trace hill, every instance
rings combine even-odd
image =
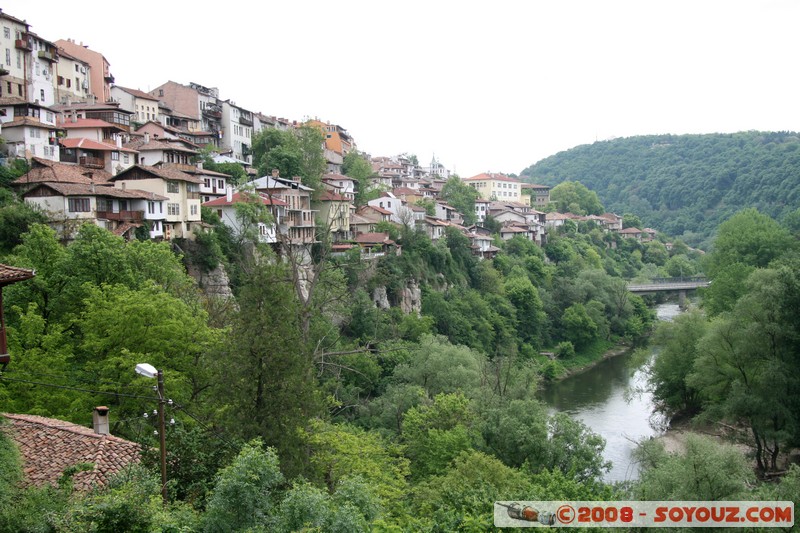
[[[630,213],[638,215],[644,224],[674,236],[680,236],[691,245],[707,245],[716,227],[735,212],[747,207],[753,207],[779,220],[800,206],[800,134],[793,132],[751,132],[727,134],[636,136],[579,146],[544,159],[522,171],[522,180],[552,186],[565,181],[578,181],[596,192],[607,209],[621,214]]]

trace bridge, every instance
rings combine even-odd
[[[659,292],[678,292],[680,304],[684,303],[687,291],[707,287],[711,284],[706,278],[700,277],[682,277],[680,278],[657,278],[650,280],[650,283],[638,284],[628,283],[627,288],[629,292],[640,294],[653,294]]]

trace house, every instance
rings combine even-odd
[[[442,202],[436,202],[435,207],[435,217],[448,222],[459,225],[463,224],[463,216],[459,213],[457,209]]]
[[[475,202],[475,210],[476,220],[480,223],[485,222],[486,218],[489,214],[490,200],[484,199],[477,199]]]
[[[384,210],[389,212],[389,220],[397,224],[403,223],[403,220],[410,218],[406,214],[408,213],[408,209],[403,207],[403,200],[396,198],[391,192],[385,192],[378,198],[368,201],[367,205],[373,208],[380,210],[381,214],[385,214],[382,211]]]
[[[200,189],[201,198],[202,202],[208,202],[221,197],[225,196],[228,185],[229,175],[219,172],[204,169],[200,163],[193,169],[187,169],[183,171],[193,175],[201,180]]]
[[[319,128],[324,133],[324,148],[331,151],[339,154],[343,157],[356,148],[355,142],[350,134],[341,126],[327,122],[323,122],[318,119],[312,119],[305,124]]]
[[[331,235],[334,242],[338,242],[349,239],[351,235],[350,226],[350,211],[351,203],[349,199],[342,195],[326,190],[321,193],[319,199],[320,207],[319,216],[324,226]]]
[[[277,227],[282,224],[285,217],[288,204],[284,201],[266,194],[256,192],[252,193],[234,192],[229,188],[225,196],[201,204],[216,213],[224,224],[233,230],[235,234],[239,234],[243,231],[242,220],[237,216],[235,204],[240,203],[258,203],[265,207],[272,216],[273,224],[258,222],[258,237],[260,242],[271,244],[278,242]]]
[[[5,61],[0,62],[0,97],[16,97],[33,103],[33,99],[29,99],[28,90],[28,69],[29,59],[33,49],[33,43],[28,37],[30,28],[27,22],[0,11],[0,21],[3,27],[3,32],[0,36],[0,44],[5,52]]]
[[[202,182],[199,178],[170,166],[151,166],[135,165],[110,178],[116,187],[124,189],[135,189],[150,192],[166,198],[166,215],[164,221],[164,238],[168,240],[175,238],[186,238],[193,239],[195,227],[201,223],[200,208],[200,196],[199,187]]]
[[[574,219],[574,215],[555,212],[545,213],[545,227],[553,229],[563,226],[566,221]]]
[[[125,129],[118,125],[95,118],[78,118],[74,110],[67,120],[62,116],[62,122],[58,125],[66,131],[66,138],[59,142],[62,149],[61,161],[79,164],[87,167],[103,169],[113,175],[135,164],[138,152],[130,147],[122,147],[122,134],[126,133]]]
[[[623,229],[618,232],[622,237],[627,238],[632,238],[640,242],[642,242],[644,234],[645,235],[643,231],[634,227],[630,227],[632,228],[627,228]]]
[[[446,229],[450,225],[446,222],[434,217],[427,216],[421,221],[421,225],[425,232],[432,241],[435,241],[443,237]],[[417,227],[421,227],[419,221]]]
[[[111,89],[112,99],[120,104],[120,108],[132,113],[132,121],[142,124],[151,120],[157,122],[159,121],[159,100],[150,94],[140,90],[114,85]]]
[[[350,231],[351,235],[356,235],[364,233],[370,233],[375,231],[375,227],[377,223],[374,219],[363,216],[357,213],[350,213]]]
[[[73,118],[78,119],[97,119],[113,125],[117,127],[124,132],[129,132],[131,129],[131,121],[132,113],[120,107],[119,103],[115,102],[96,103],[88,102],[70,102],[63,104],[58,104],[53,106],[53,110],[61,113],[61,123],[66,123],[71,122]]]
[[[28,69],[27,73],[28,83],[27,100],[49,106],[57,103],[55,96],[54,71],[59,59],[57,48],[54,43],[46,40],[32,32],[28,32],[28,41],[32,49],[27,62]]]
[[[362,248],[362,258],[365,254],[369,258],[382,256],[389,252],[393,249],[397,249],[395,242],[389,238],[388,233],[365,233],[357,235],[353,241]]]
[[[337,173],[327,173],[322,176],[322,185],[330,191],[343,196],[352,201],[355,197],[355,181],[353,178]]]
[[[160,163],[173,165],[183,171],[192,171],[197,168],[192,159],[199,153],[189,142],[179,138],[175,139],[159,139],[146,132],[141,136],[132,137],[130,141],[123,146],[138,153],[137,163],[141,165],[156,165]]]
[[[432,158],[431,163],[427,170],[428,170],[428,175],[435,178],[439,178],[445,182],[450,176],[450,171],[445,168],[434,155]]]
[[[598,216],[605,221],[603,225],[607,230],[612,231],[618,231],[622,230],[622,217],[613,213],[604,213]]]
[[[550,202],[550,186],[525,183],[521,183],[522,202],[539,209],[545,208]]]
[[[468,231],[467,236],[470,240],[471,244],[472,253],[482,259],[491,259],[495,257],[500,250],[500,248],[494,246],[494,240],[491,234],[487,231],[477,231],[473,230]]]
[[[88,62],[82,60],[70,54],[64,48],[58,48],[58,61],[54,64],[55,74],[55,99],[57,103],[64,104],[69,104],[73,101],[87,100],[90,96],[90,88],[91,66]]]
[[[56,112],[51,108],[35,103],[30,103],[19,97],[1,97],[0,102],[0,125],[2,125],[2,137],[5,141],[2,147],[3,153],[8,157],[16,157],[28,159],[35,157],[58,161],[60,157],[58,137],[63,131],[56,125]]]
[[[373,223],[386,222],[391,222],[392,216],[393,215],[392,211],[376,206],[370,205],[366,205],[356,210],[356,214],[373,222]]]
[[[476,189],[482,199],[492,200],[520,202],[521,198],[522,183],[518,180],[499,173],[483,173],[461,181]]]
[[[252,138],[254,131],[254,121],[252,112],[236,105],[232,100],[227,100],[221,103],[222,115],[222,133],[220,145],[222,149],[232,150],[232,156],[237,159],[243,161],[249,165],[252,164]]]
[[[500,237],[504,240],[509,240],[516,236],[522,236],[527,239],[534,241],[535,237],[534,233],[528,226],[522,225],[505,225],[500,230]]]
[[[103,185],[108,185],[111,174],[101,169],[94,169],[71,164],[56,162],[42,158],[31,158],[31,169],[26,173],[15,180],[11,184],[18,194],[23,194],[39,183],[57,182],[62,183],[73,183]]]
[[[280,177],[277,170],[274,170],[272,176],[265,176],[252,181],[249,185],[253,186],[257,192],[261,192],[271,198],[276,198],[286,202],[286,214],[282,224],[278,224],[278,237],[283,244],[308,245],[316,243],[316,210],[312,209],[311,202],[311,196],[313,189],[302,184],[299,179],[289,179]]]
[[[62,40],[55,41],[55,45],[58,49],[62,49],[72,56],[90,65],[89,73],[90,75],[90,90],[95,99],[101,102],[107,102],[111,100],[111,85],[115,80],[110,71],[110,65],[106,58],[99,52],[91,50],[88,46],[84,46],[83,43],[75,43],[73,39]]]
[[[0,425],[0,429],[17,445],[21,458],[25,485],[40,487],[48,485],[56,486],[66,470],[72,467],[87,464],[91,466],[87,469],[79,469],[72,477],[74,490],[84,492],[106,485],[112,476],[139,462],[141,454],[141,445],[109,434],[108,407],[95,407],[93,429],[61,420],[32,415],[12,414],[7,413],[1,414],[7,423]]]
[[[55,227],[58,232],[68,238],[72,236],[81,224],[88,222],[93,223],[127,239],[132,238],[135,229],[144,225],[148,228],[148,234],[150,239],[159,239],[164,237],[165,203],[169,198],[151,192],[128,189],[120,189],[109,185],[51,182],[44,182],[36,185],[22,195],[26,203],[36,206],[47,214],[49,224]]]
[[[215,145],[219,146],[219,142],[223,135],[222,127],[223,115],[223,108],[219,98],[219,92],[217,88],[211,88],[192,82],[188,86],[172,81],[168,81],[150,92],[151,95],[157,98],[167,106],[178,116],[188,117],[200,124],[197,130],[212,133]]]
[[[655,240],[657,232],[657,231],[651,228],[646,228],[642,230],[642,241],[645,242],[649,242]]]

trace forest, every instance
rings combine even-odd
[[[744,208],[752,207],[781,222],[795,211],[800,201],[800,136],[793,132],[764,132],[750,131],[731,134],[637,136],[597,142],[572,148],[544,159],[523,170],[520,177],[525,181],[553,186],[566,181],[579,182],[598,194],[606,208],[621,215],[625,213],[636,214],[644,224],[681,239],[691,246],[708,249],[715,230],[725,220]],[[787,224],[797,225],[797,221],[786,220]]]
[[[142,463],[88,494],[72,491],[69,471],[56,486],[23,487],[19,453],[0,431],[0,531],[491,531],[494,500],[721,499],[796,500],[800,490],[800,468],[784,468],[785,453],[798,445],[800,407],[780,398],[799,398],[797,312],[800,296],[797,230],[755,209],[741,211],[720,225],[713,252],[705,255],[663,235],[647,244],[602,231],[591,223],[564,224],[542,248],[525,239],[495,240],[501,251],[493,260],[478,260],[465,236],[451,228],[438,242],[409,226],[394,228],[403,253],[364,262],[356,250],[335,257],[323,238],[302,270],[293,257],[231,230],[210,212],[203,212],[210,231],[193,245],[135,240],[128,242],[95,225],[84,225],[66,245],[40,217],[6,191],[0,200],[0,221],[15,220],[17,232],[0,233],[1,263],[37,270],[35,278],[3,289],[11,363],[0,377],[0,403],[4,412],[36,414],[90,426],[93,406],[111,408],[111,433],[144,445]],[[650,301],[626,291],[625,280],[669,276],[676,271],[706,274],[714,280],[699,309],[654,332],[665,353],[652,370],[651,385],[664,412],[724,422],[752,435],[757,467],[735,449],[700,436],[690,439],[684,455],[667,454],[656,440],[640,448],[641,478],[633,483],[605,483],[604,439],[564,414],[551,414],[535,394],[539,387],[597,359],[612,346],[642,347],[656,325]],[[151,380],[135,375],[134,366],[145,361],[163,370],[169,404],[167,433],[168,505],[162,505],[153,409]],[[208,270],[222,265],[230,275],[232,298],[208,298],[187,273],[187,265]],[[421,288],[420,312],[403,312],[399,300],[411,282]],[[373,304],[374,289],[385,289],[390,309]],[[262,217],[251,204],[241,210],[242,217]],[[730,350],[731,335],[743,341]]]

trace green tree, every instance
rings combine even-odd
[[[797,249],[797,242],[791,235],[788,230],[782,227],[770,217],[752,208],[738,213],[721,224],[719,228],[712,252],[708,257],[705,267],[706,273],[714,279],[726,266],[736,263],[761,268],[768,266],[771,261],[790,251]]]
[[[642,222],[640,218],[636,214],[630,213],[624,213],[622,221],[623,227],[624,229],[631,228],[643,229],[642,226]]]
[[[342,170],[343,174],[352,178],[356,183],[356,192],[354,201],[355,205],[359,207],[365,205],[368,201],[378,197],[379,189],[373,187],[370,179],[373,174],[373,169],[365,154],[360,153],[356,150],[352,150],[345,155],[343,159]]]
[[[586,308],[583,304],[574,304],[564,311],[561,320],[567,339],[571,341],[578,348],[584,347],[596,338],[598,328],[596,323],[589,317]]]
[[[451,176],[447,181],[443,187],[440,196],[451,206],[457,209],[463,216],[465,225],[473,225],[476,221],[475,206],[475,202],[480,196],[476,189],[464,183],[456,176]]]
[[[582,215],[587,215],[591,214],[598,215],[604,213],[604,208],[596,192],[589,190],[586,186],[579,182],[565,181],[555,186],[550,192],[550,201],[556,205],[558,211],[563,213],[570,212]]]
[[[271,523],[270,516],[276,504],[275,492],[284,479],[279,467],[278,456],[272,448],[265,449],[260,441],[256,440],[245,445],[231,464],[220,471],[204,517],[204,531],[210,532],[225,531],[242,531],[259,527],[265,528]]]

